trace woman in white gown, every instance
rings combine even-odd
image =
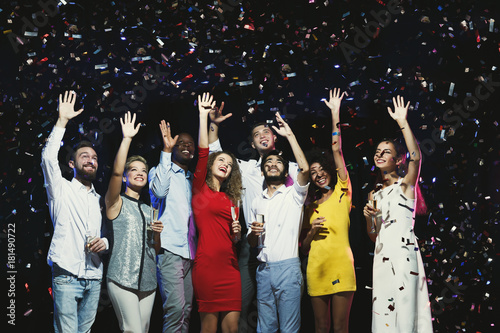
[[[404,175],[400,172],[406,165],[405,154],[398,151],[397,144],[391,141],[382,141],[377,147],[374,157],[375,165],[378,169],[379,176],[375,188],[369,195],[369,200],[364,209],[369,236],[375,243],[373,270],[372,332],[417,333],[432,333],[432,323],[426,278],[422,260],[414,230],[415,207],[419,207],[417,192],[421,160],[419,147],[406,119],[409,103],[405,104],[404,99],[400,96],[393,98],[394,110],[388,108],[389,114],[399,124],[409,153],[408,171]]]

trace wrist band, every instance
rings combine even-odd
[[[337,132],[333,132],[332,135],[332,136],[339,135],[339,132],[335,131]]]

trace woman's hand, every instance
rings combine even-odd
[[[204,94],[198,96],[198,106],[200,114],[201,114],[205,115],[210,113],[214,108],[215,110],[216,101],[213,100],[213,96],[208,93],[202,93]]]
[[[379,211],[380,213],[380,210],[374,208],[370,202],[368,202],[365,206],[363,212],[364,216],[368,218],[375,218],[375,214],[376,216]]]
[[[410,102],[409,102],[405,105],[404,99],[403,97],[398,95],[397,97],[393,97],[394,111],[389,107],[388,108],[389,115],[397,122],[402,122],[406,121],[406,120],[408,109]]]
[[[135,126],[136,115],[134,112],[133,116],[129,110],[120,120],[121,125],[123,134],[123,138],[129,138],[131,139],[138,133],[141,123],[139,123]]]
[[[316,235],[324,226],[324,221],[325,223],[326,219],[325,217],[319,217],[315,219],[314,219],[311,224],[311,228],[309,232],[310,232],[312,236]]]
[[[237,243],[241,238],[241,226],[239,222],[240,221],[233,221],[232,226],[231,224],[233,235],[234,235],[233,240],[234,243]]]
[[[343,98],[346,93],[344,92],[343,91],[341,95],[340,92],[340,88],[335,88],[334,90],[330,90],[329,95],[329,100],[324,100],[325,104],[329,107],[333,114],[334,112],[337,117],[340,109],[341,102]]]

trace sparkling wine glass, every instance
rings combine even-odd
[[[239,221],[240,203],[240,199],[239,201],[238,199],[236,207],[235,205],[231,205],[231,214],[233,222]],[[237,235],[234,235],[233,239],[235,242],[239,241],[239,239]]]
[[[258,237],[258,243],[257,248],[260,249],[265,248],[264,241],[265,232],[265,228],[264,229],[260,235]],[[260,227],[265,227],[265,224],[264,214],[258,214],[256,216],[257,222],[258,222]]]
[[[153,230],[152,226],[153,226],[155,221],[158,221],[158,217],[159,213],[158,209],[151,207],[150,215],[150,219],[146,226],[147,231],[149,231],[153,232]],[[152,234],[150,243],[153,245],[155,244],[154,239]]]

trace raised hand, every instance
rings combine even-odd
[[[61,93],[59,96],[59,108],[58,106],[59,113],[59,117],[61,120],[66,122],[71,119],[77,116],[83,112],[83,108],[77,111],[73,110],[76,102],[76,91],[65,91],[64,96]]]
[[[178,139],[179,135],[177,135],[173,138],[172,139],[170,124],[165,122],[166,121],[162,120],[159,126],[161,131],[163,143],[164,145],[164,151],[167,152],[171,153]]]
[[[216,102],[213,100],[213,96],[208,93],[202,93],[204,94],[198,96],[198,106],[200,114],[207,114],[213,109],[215,109]]]
[[[398,95],[397,97],[393,97],[394,111],[389,107],[387,108],[390,116],[395,120],[398,122],[401,121],[405,121],[407,116],[408,109],[410,102],[409,102],[405,105],[404,99],[403,97]]]
[[[139,122],[135,127],[136,114],[132,115],[130,111],[129,111],[120,119],[121,127],[122,125],[123,138],[133,138],[138,132],[141,124]]]
[[[228,118],[232,116],[232,113],[229,113],[225,115],[222,115],[222,111],[224,107],[224,102],[222,102],[220,106],[221,107],[216,107],[211,110],[209,114],[211,122],[217,124],[215,125],[219,125],[222,122]]]
[[[329,95],[329,100],[324,100],[325,104],[331,109],[332,113],[334,112],[338,115],[340,108],[341,102],[343,98],[346,93],[344,92],[340,93],[341,90],[338,88],[333,89],[335,90],[330,90]]]
[[[279,128],[275,127],[277,126],[272,126],[276,133],[280,134],[279,135],[284,137],[292,135],[293,133],[290,127],[289,126],[283,119],[280,115],[279,112],[276,112],[275,117],[276,115],[276,120],[278,124]]]

